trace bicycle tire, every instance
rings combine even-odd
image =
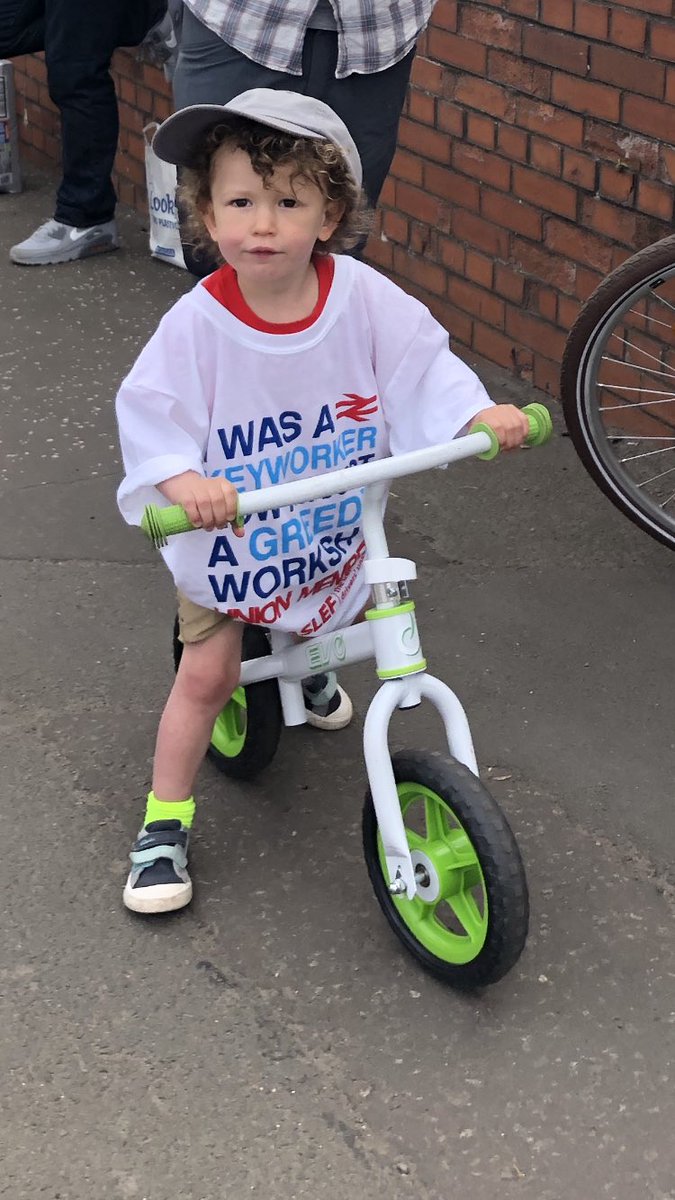
[[[476,776],[451,756],[425,752],[402,752],[391,758],[413,860],[422,851],[438,884],[437,895],[422,890],[411,900],[390,895],[374,806],[370,791],[365,796],[362,825],[364,856],[376,898],[396,936],[426,971],[459,990],[471,990],[497,982],[517,963],[526,942],[529,920],[529,899],[523,863],[515,838],[501,809]],[[420,802],[424,811],[425,838],[413,832],[414,806]]]
[[[575,449],[590,477],[613,504],[639,528],[668,547],[675,547],[675,493],[664,500],[658,496],[658,489],[670,491],[666,484],[658,484],[656,499],[646,489],[648,485],[666,479],[675,466],[642,482],[636,474],[641,467],[626,468],[629,461],[648,466],[646,460],[671,451],[675,465],[675,390],[672,401],[658,390],[666,376],[675,381],[675,337],[672,319],[661,321],[649,315],[651,303],[675,314],[675,234],[644,248],[625,261],[600,284],[585,303],[568,336],[561,367],[561,396],[564,418]],[[649,442],[651,448],[622,460],[615,446],[624,441],[633,449]],[[652,339],[662,347],[658,354],[640,348]],[[603,383],[598,376],[607,379],[612,371],[620,378]],[[605,405],[606,398],[620,400],[620,404]],[[643,386],[642,377],[648,378],[649,388]],[[664,509],[666,502],[671,506],[672,515]]]

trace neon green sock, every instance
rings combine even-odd
[[[147,798],[147,803],[144,821],[144,826],[156,821],[180,820],[182,827],[190,829],[193,823],[196,805],[193,796],[181,801],[175,802],[162,801],[155,796],[154,792],[150,791]]]

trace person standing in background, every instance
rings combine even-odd
[[[24,266],[58,264],[117,249],[119,242],[115,218],[116,196],[111,178],[119,131],[117,100],[109,68],[115,48],[140,44],[149,30],[166,13],[166,0],[110,0],[98,5],[89,0],[0,0],[0,59],[44,50],[50,98],[60,111],[62,143],[62,178],[57,193],[54,215],[25,240],[9,249],[11,261]]]
[[[179,53],[173,83],[176,110],[197,104],[222,104],[253,87],[292,90],[325,102],[341,117],[352,135],[362,160],[364,189],[371,206],[376,205],[396,149],[398,129],[418,37],[428,22],[435,0],[311,0],[259,0],[254,6],[246,0],[184,0]],[[218,264],[184,245],[187,267],[200,278],[210,273]]]

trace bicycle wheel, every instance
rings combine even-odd
[[[379,904],[398,939],[428,972],[459,989],[472,989],[496,982],[512,968],[523,950],[527,935],[529,915],[528,891],[522,859],[510,827],[493,798],[469,770],[448,756],[420,752],[395,754],[392,763],[408,841],[418,880],[418,891],[413,900],[389,894],[385,859],[371,794],[367,792],[363,813],[363,847],[369,874]]]
[[[578,455],[594,481],[618,508],[644,531],[668,546],[675,547],[675,235],[639,251],[608,276],[586,302],[569,335],[562,362],[561,395],[566,424]]]
[[[236,689],[230,701],[222,710],[216,719],[207,756],[221,772],[234,779],[252,780],[272,761],[280,739],[282,725],[281,704],[276,680],[266,680]],[[246,626],[243,633],[242,650],[242,661],[270,654],[269,641],[263,629],[255,626]],[[173,635],[174,666],[178,668],[183,648],[178,638],[178,621],[176,617]]]

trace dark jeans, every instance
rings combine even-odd
[[[0,0],[0,59],[6,59],[25,54],[38,52],[44,49],[44,0]]]
[[[343,79],[336,79],[337,33],[308,29],[303,52],[303,72],[301,77],[271,70],[252,61],[224,42],[185,8],[180,49],[173,85],[176,109],[200,103],[225,103],[250,88],[263,87],[294,91],[320,99],[334,109],[348,127],[359,151],[363,167],[365,192],[371,205],[375,206],[395,153],[400,115],[404,102],[415,51],[385,71],[369,75],[353,74]],[[188,268],[201,277],[213,270],[216,263],[195,259],[189,246],[184,246]]]
[[[133,0],[106,0],[103,4],[89,0],[0,0],[0,58],[44,49],[50,98],[60,111],[62,140],[62,179],[57,192],[55,219],[83,228],[111,220],[114,214],[116,197],[111,178],[119,131],[117,103],[114,86],[109,70],[112,55],[117,46],[137,44],[167,5]]]

